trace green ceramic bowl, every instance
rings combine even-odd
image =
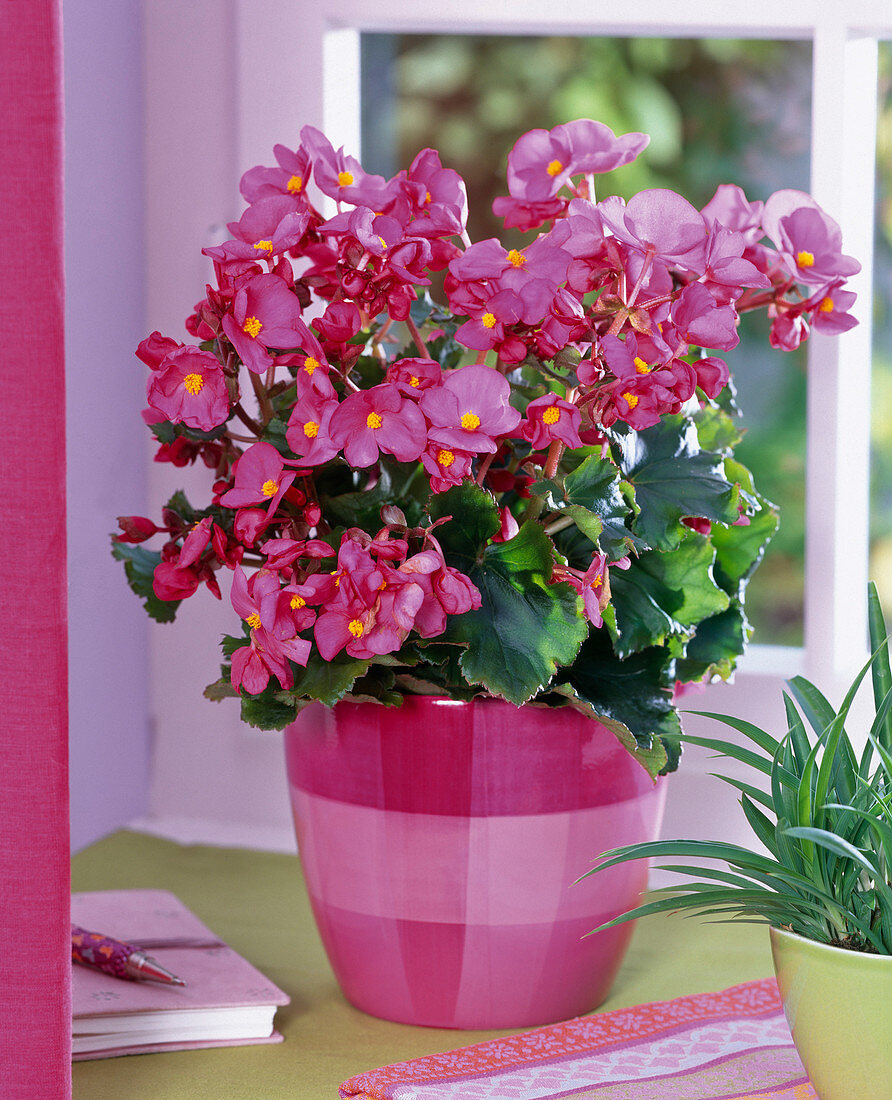
[[[775,969],[786,1016],[798,1052],[821,1100],[877,1100],[881,1097],[892,1098],[892,956],[860,953],[814,942],[792,933],[771,928],[770,935]]]

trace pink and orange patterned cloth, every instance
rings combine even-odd
[[[536,1030],[377,1069],[352,1078],[340,1086],[340,1097],[346,1100],[604,1100],[810,1100],[817,1097],[794,1048],[774,978],[741,984],[717,993],[705,993],[578,1018]]]

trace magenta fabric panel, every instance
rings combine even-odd
[[[67,733],[67,686],[64,345],[63,340],[61,4],[54,0],[13,0],[0,6],[0,346],[3,350],[0,391],[3,422],[0,441],[0,599],[5,625],[0,641],[3,704],[0,708],[0,944],[0,1060],[3,1100],[52,1100],[70,1095],[70,967]]]

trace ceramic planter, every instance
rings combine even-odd
[[[775,969],[786,1016],[798,1052],[811,1081],[822,1100],[856,1100],[890,1095],[890,1051],[892,1047],[892,956],[855,952],[811,941],[792,933],[771,928],[770,933]]]
[[[597,1006],[607,994],[631,935],[630,924],[583,939],[593,928],[634,905],[646,883],[647,868],[640,863],[619,866],[573,886],[600,850],[657,837],[665,793],[664,781],[655,784],[608,730],[568,708],[518,707],[498,700],[466,702],[408,696],[401,709],[354,703],[307,707],[285,734],[287,766],[300,854],[316,920],[335,974],[350,1002],[372,1015],[403,1022],[455,1028],[503,1028],[535,1026],[579,1015]]]

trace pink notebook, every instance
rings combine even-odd
[[[176,896],[166,891],[142,889],[80,893],[72,895],[71,923],[143,948],[165,968],[184,980],[186,986],[171,986],[148,982],[123,980],[80,965],[73,966],[73,1060],[208,1047],[279,1042],[283,1037],[274,1028],[275,1009],[291,999],[244,958],[220,940]]]

